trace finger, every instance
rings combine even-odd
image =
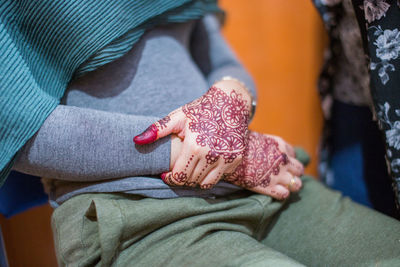
[[[278,143],[279,149],[280,151],[285,152],[288,156],[293,157],[295,158],[296,156],[295,149],[283,139],[280,137],[275,135],[265,134],[264,135],[272,138]]]
[[[279,200],[283,200],[288,198],[290,194],[289,190],[285,187],[281,185],[277,184],[279,185],[270,186],[272,187],[267,189],[269,189],[268,195],[274,198]]]
[[[293,176],[294,181],[292,186],[291,184],[293,183],[288,184],[290,185],[288,188],[290,192],[298,192],[302,187],[302,182],[300,178],[295,176],[294,178]]]
[[[265,134],[263,135],[271,138],[278,143],[279,149],[282,152],[288,152],[286,151],[288,147],[287,148],[287,144],[285,140],[279,136],[275,135],[267,134]]]
[[[289,190],[285,187],[277,184],[278,185],[271,185],[266,187],[260,186],[250,188],[247,189],[256,193],[266,195],[271,197],[275,199],[282,200],[286,199],[290,194]]]
[[[136,144],[141,145],[153,143],[155,141],[172,133],[180,134],[184,128],[185,122],[185,117],[180,108],[151,125],[143,132],[139,135],[135,136],[133,140]]]
[[[194,162],[193,166],[194,164],[190,177],[189,175],[185,185],[191,187],[196,187],[198,184],[197,177],[194,175],[198,175],[199,174],[195,174],[197,169],[199,168],[199,164],[202,164],[202,162],[199,158]]]
[[[185,184],[187,180],[187,176],[186,173],[182,172],[175,172],[171,171],[173,172],[169,172],[164,176],[163,181],[167,184],[171,186],[181,186]]]
[[[194,170],[190,181],[196,185],[203,181],[204,179],[210,171],[218,166],[217,163],[211,164],[209,164],[205,161],[207,160],[200,160]]]
[[[235,172],[235,171],[242,162],[242,160],[238,160],[236,161],[235,161],[228,165],[228,167],[224,170],[224,174],[226,174],[228,176],[234,172]]]
[[[182,149],[181,155],[180,155],[173,168],[172,172],[168,173],[163,180],[166,184],[177,186],[181,186],[188,185],[189,181],[189,177],[191,176],[196,165],[199,160],[194,154],[192,154],[190,150],[186,149]]]
[[[163,172],[163,174],[162,172],[160,176],[161,178],[164,182],[165,184],[166,182],[166,176],[167,176],[169,172]]]
[[[200,161],[201,160],[197,157],[194,157],[194,155],[190,155],[192,156],[186,162],[185,168],[184,171],[185,172],[187,173],[187,179],[183,185],[193,187],[197,185],[193,178],[193,173]]]
[[[284,173],[279,175],[276,185],[277,184],[281,185],[285,187],[290,191],[293,192],[299,191],[302,185],[302,184],[301,180],[297,177],[288,172]]]
[[[220,166],[216,166],[215,168],[211,170],[199,184],[201,189],[210,189],[219,182],[225,172],[223,168]]]
[[[304,173],[304,167],[302,163],[296,159],[294,158],[289,158],[288,167],[288,171],[290,172],[295,176],[302,176]]]
[[[286,152],[288,155],[289,156],[295,158],[296,156],[295,149],[290,144],[286,143],[285,144],[285,148]]]

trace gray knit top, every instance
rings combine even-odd
[[[203,95],[213,82],[227,75],[235,77],[244,82],[255,96],[255,87],[251,78],[236,58],[221,35],[219,22],[214,16],[208,15],[201,20],[158,27],[147,32],[135,46],[123,57],[71,82],[62,102],[47,119],[39,131],[23,148],[18,155],[14,169],[28,174],[44,177],[45,184],[50,196],[50,202],[55,207],[75,195],[90,192],[114,192],[136,194],[156,198],[168,198],[184,196],[212,197],[229,194],[240,189],[225,182],[218,183],[213,189],[205,190],[181,187],[169,187],[159,177],[160,173],[168,171],[170,162],[170,138],[166,137],[151,145],[139,146],[134,144],[132,139],[151,124],[175,109]]]

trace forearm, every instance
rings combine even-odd
[[[170,153],[170,142],[168,137],[146,146],[135,146],[131,139],[158,118],[120,114],[88,109],[66,106],[58,106],[48,118],[38,132],[22,149],[18,155],[14,168],[18,171],[38,176],[74,181],[92,181],[140,175],[156,175],[169,169]]]

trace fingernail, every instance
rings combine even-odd
[[[147,128],[144,132],[139,135],[135,136],[133,140],[136,144],[140,145],[147,144],[154,142],[157,138],[157,134],[158,130],[156,126],[153,123],[151,126]]]
[[[165,172],[161,174],[161,179],[164,181],[162,182],[167,182],[165,180],[167,173],[168,172]]]

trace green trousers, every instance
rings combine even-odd
[[[276,201],[266,196],[244,192],[217,199],[206,199],[189,197],[172,199],[155,199],[119,194],[86,194],[77,196],[69,200],[54,211],[52,218],[52,223],[58,260],[61,266],[205,266],[389,266],[400,266],[400,222],[354,203],[309,177],[303,177],[304,186],[299,194],[294,194],[285,202]]]

